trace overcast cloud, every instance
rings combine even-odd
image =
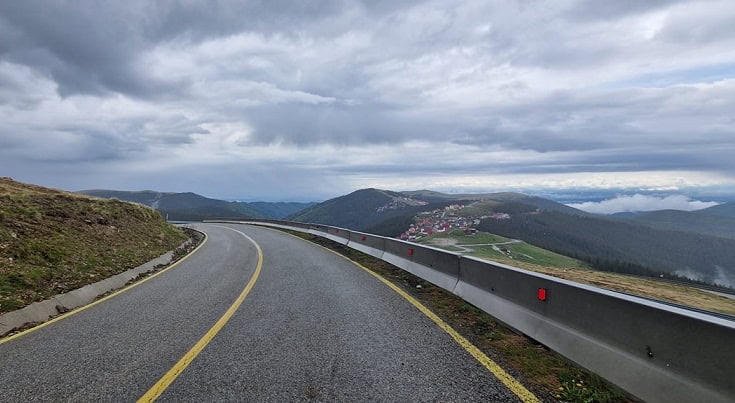
[[[735,198],[735,3],[731,1],[441,1],[418,2],[382,1],[245,2],[241,1],[0,2],[0,174],[29,182],[68,189],[105,188],[192,191],[214,197],[277,200],[323,199],[368,186],[400,190],[422,188],[449,191],[537,190],[550,188],[627,190],[658,188],[679,193],[704,186],[727,190]]]
[[[621,212],[639,212],[671,209],[689,211],[703,209],[719,204],[715,202],[705,202],[691,199],[682,195],[672,195],[663,197],[636,194],[629,196],[621,196],[599,202],[593,202],[573,203],[568,205],[588,212],[602,214],[609,214]]]

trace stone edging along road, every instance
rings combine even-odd
[[[94,302],[98,297],[115,290],[125,287],[128,282],[153,271],[161,269],[158,273],[171,268],[178,262],[183,261],[206,242],[206,235],[205,235],[197,247],[176,261],[172,261],[176,250],[187,248],[195,239],[191,238],[182,243],[179,247],[137,267],[112,276],[98,282],[87,285],[69,292],[60,294],[43,301],[33,303],[23,308],[0,315],[0,343],[8,340],[12,336],[2,339],[17,329],[21,329],[29,324],[40,324],[51,320],[59,315]]]

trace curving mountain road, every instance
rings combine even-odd
[[[0,395],[3,401],[134,401],[145,394],[190,351],[242,294],[247,284],[255,285],[231,318],[191,362],[160,391],[159,401],[520,401],[509,389],[424,314],[374,277],[340,257],[310,243],[273,230],[241,225],[197,224],[209,236],[205,245],[176,267],[109,300],[40,329],[0,344]],[[258,249],[244,234],[255,240],[262,250],[262,269],[258,272]]]

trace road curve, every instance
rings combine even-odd
[[[160,396],[159,401],[519,401],[515,395],[440,328],[399,295],[366,272],[341,257],[305,241],[268,229],[233,224],[227,226],[251,236],[263,250],[263,267],[251,292],[224,327]],[[0,346],[0,396],[6,401],[134,401],[142,396],[196,344],[240,295],[256,269],[258,258],[255,246],[240,234],[219,224],[198,224],[210,236],[207,244],[179,267],[92,308]]]

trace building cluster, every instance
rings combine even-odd
[[[490,218],[500,220],[511,219],[510,215],[506,213],[496,213],[475,217],[465,214],[461,214],[465,206],[458,204],[454,204],[441,209],[436,209],[432,211],[427,211],[419,213],[415,220],[406,231],[400,234],[399,238],[405,240],[416,240],[426,236],[441,233],[446,233],[455,230],[460,230],[469,235],[477,233],[476,226],[480,224],[481,220]]]
[[[427,202],[420,200],[404,197],[393,197],[391,201],[387,204],[377,208],[376,211],[378,213],[388,210],[395,210],[403,208],[409,206],[422,206],[428,204]]]

